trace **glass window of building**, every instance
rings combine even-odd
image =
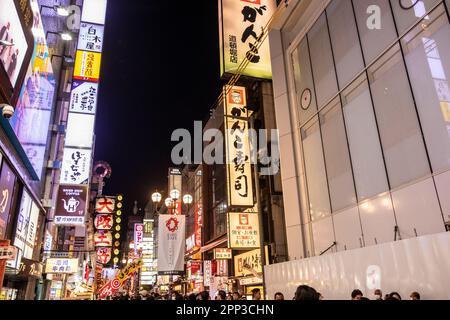
[[[327,22],[325,14],[323,14],[314,25],[308,34],[309,45],[312,64],[313,76],[316,92],[318,108],[323,107],[338,91],[336,76],[332,54]]]
[[[416,23],[423,18],[428,19],[430,18],[427,14],[432,8],[442,0],[390,0],[391,2],[398,31],[399,35],[403,35],[410,28]]]
[[[402,40],[408,70],[426,142],[434,172],[439,172],[450,169],[450,61],[450,26],[445,9],[442,5],[428,15],[429,19],[425,20],[405,36]]]
[[[303,124],[309,120],[317,111],[317,106],[313,81],[309,51],[307,38],[305,37],[299,45],[294,51],[292,55],[295,85],[298,106],[300,124]]]
[[[368,65],[372,62],[397,39],[397,35],[391,9],[390,10],[389,0],[357,0],[353,2],[363,51],[366,63]],[[372,5],[376,11],[379,8],[381,16],[381,24],[379,28],[375,25],[369,29],[368,22],[375,24],[377,21],[370,20],[370,15],[366,12]]]
[[[354,174],[356,188],[359,201],[372,197],[389,190],[381,147],[370,93],[366,75],[364,74],[348,87],[342,94],[342,100],[349,145]]]
[[[311,220],[315,220],[330,215],[331,211],[328,192],[327,179],[323,154],[322,142],[318,118],[317,117],[307,124],[302,130],[303,149],[304,153],[305,164],[307,185],[309,197],[309,204]]]
[[[373,97],[387,169],[391,187],[395,188],[412,181],[430,174],[429,165],[413,99],[408,80],[403,59],[399,45],[396,45],[385,54],[368,70]]]
[[[351,205],[355,205],[356,201],[355,190],[345,128],[339,96],[331,102],[320,114],[323,143],[331,201],[332,212],[340,210]]]
[[[354,16],[351,0],[342,0],[340,1],[332,1],[326,10],[328,19],[330,34],[334,55],[339,85],[341,89],[343,88],[364,69],[364,64]]]

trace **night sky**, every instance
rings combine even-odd
[[[128,201],[127,208],[136,199],[142,208],[155,188],[167,189],[167,169],[171,166],[170,155],[172,148],[175,144],[170,141],[173,130],[177,128],[185,128],[193,132],[194,120],[205,120],[210,109],[220,92],[218,23],[217,0],[173,1],[109,0],[106,25],[99,104],[97,116],[95,161],[102,160],[109,162],[112,167],[112,176],[106,183],[104,194],[111,195],[122,193]]]

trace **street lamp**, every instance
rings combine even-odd
[[[174,189],[170,191],[170,197],[175,201],[179,199],[180,197],[180,191],[176,189]]]
[[[174,202],[172,198],[168,197],[170,198],[166,198],[165,200],[165,204],[167,208],[172,208],[173,206],[173,202]]]
[[[162,198],[162,195],[158,192],[156,192],[152,194],[151,198],[153,202],[153,203],[157,204],[161,202]]]
[[[193,201],[193,197],[189,194],[187,194],[183,196],[183,203],[187,205],[191,205]]]

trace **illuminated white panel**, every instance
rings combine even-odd
[[[93,142],[94,127],[95,117],[92,115],[73,113],[69,113],[67,128],[65,146],[67,147],[71,147],[92,148]]]
[[[105,20],[107,4],[107,0],[84,0],[82,14],[82,21],[104,25],[105,24]]]

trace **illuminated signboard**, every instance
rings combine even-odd
[[[113,227],[114,222],[113,217],[113,215],[107,214],[97,214],[94,220],[94,225],[97,230],[111,230]]]
[[[103,264],[107,264],[110,262],[112,255],[112,248],[108,247],[99,247],[96,252],[97,258],[98,261]]]
[[[93,144],[93,135],[95,119],[93,115],[74,113],[69,113],[65,143],[66,147],[70,147],[91,148]]]
[[[82,17],[82,21],[87,22],[104,25],[105,23],[105,19],[107,4],[107,0],[84,0],[83,4]]]
[[[90,168],[92,157],[92,151],[85,149],[69,148],[65,148],[64,151],[63,162],[61,172],[61,177],[60,184],[87,184],[89,178],[90,172]]]
[[[137,253],[138,250],[141,246],[143,241],[144,231],[144,225],[140,223],[134,225],[134,240],[135,252]]]
[[[272,75],[270,51],[269,41],[265,40],[259,48],[256,47],[252,54],[252,50],[261,34],[263,29],[267,30],[266,26],[276,10],[276,1],[272,0],[256,0],[252,1],[242,0],[221,0],[219,4],[221,60],[221,75],[237,73],[239,67],[246,57],[249,57],[249,62],[247,67],[241,74],[256,78],[271,79]]]
[[[80,50],[98,52],[102,52],[103,45],[104,25],[96,25],[83,22],[80,26],[78,45],[78,49]]]
[[[30,20],[32,24],[32,31],[34,38],[34,44],[31,56],[31,60],[21,87],[18,96],[14,114],[10,121],[11,126],[19,141],[39,180],[42,174],[45,161],[45,154],[49,132],[49,128],[54,102],[56,87],[56,82],[52,68],[51,57],[47,44],[37,0],[29,1],[32,12],[30,11]],[[14,37],[15,46],[11,47],[6,47],[0,46],[0,52],[6,53],[2,50],[17,50],[22,51],[23,49],[21,44],[24,38],[18,38],[17,35],[9,34]],[[2,6],[6,5],[13,0],[1,0],[0,9],[0,13],[7,12],[3,10]],[[3,17],[10,19],[13,14],[13,11],[7,15],[0,14],[0,25]],[[2,27],[0,26],[0,36],[4,41],[5,33],[1,32]],[[27,5],[25,1],[21,1],[21,8]]]
[[[89,114],[95,114],[97,109],[98,85],[97,83],[84,82],[80,81],[74,80],[72,84],[71,98],[70,105],[70,112],[84,113]]]
[[[262,272],[261,250],[254,250],[235,256],[234,261],[234,268],[235,272],[234,276],[239,277],[251,275],[259,276],[260,274],[262,277]]]
[[[94,52],[82,51],[78,50],[76,54],[76,58],[74,70],[74,79],[79,80],[96,82],[99,80],[101,63],[101,53]]]
[[[213,250],[214,255],[214,259],[217,260],[231,260],[232,258],[232,250],[227,248],[217,248]]]
[[[0,40],[7,41],[13,44],[13,46],[0,46],[0,62],[9,78],[12,87],[15,87],[18,77],[28,49],[28,45],[22,25],[19,18],[18,11],[15,5],[15,0],[0,0]]]
[[[244,87],[231,87],[226,86],[224,89],[224,105],[226,136],[227,181],[228,187],[228,202],[230,207],[253,207],[254,203],[253,194],[253,185],[251,163],[251,157],[249,137],[249,122],[236,118],[243,117],[247,117],[248,113],[246,106],[246,91]]]
[[[55,214],[55,224],[62,225],[84,225],[87,201],[88,185],[82,185],[66,186],[60,185],[59,187],[56,207]]]
[[[98,213],[104,213],[108,214],[113,212],[115,209],[115,205],[116,201],[114,198],[108,197],[101,197],[96,199],[95,208],[95,212]]]
[[[245,249],[260,248],[260,235],[258,214],[252,213],[233,213],[229,212],[228,215],[228,227],[229,247],[233,249]]]
[[[73,274],[78,272],[78,259],[56,259],[50,258],[46,260],[45,271],[45,273],[50,274]]]
[[[6,235],[6,228],[10,221],[11,210],[11,206],[13,199],[14,193],[14,189],[16,178],[13,172],[7,163],[3,162],[1,170],[0,179],[0,192],[1,190],[0,199],[0,239],[3,239]]]
[[[96,247],[112,247],[113,243],[113,237],[111,232],[102,230],[98,230],[94,235],[94,243]]]

